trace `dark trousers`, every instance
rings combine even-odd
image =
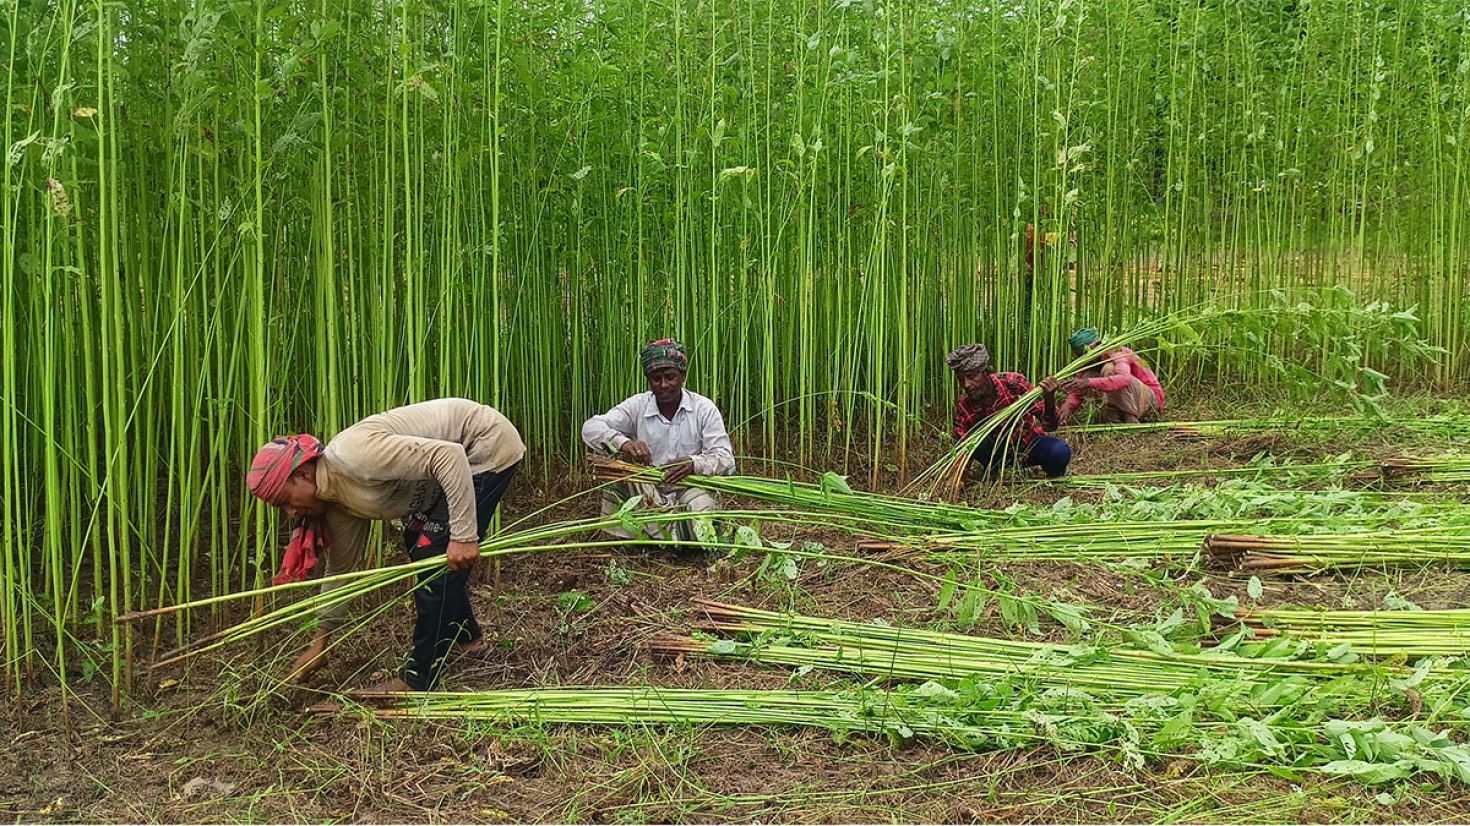
[[[483,634],[473,614],[468,592],[469,570],[427,572],[420,575],[414,598],[417,615],[409,660],[399,676],[415,690],[429,690],[437,683],[444,662],[455,642],[475,642]],[[404,535],[406,550],[413,561],[446,554],[450,538],[447,502],[442,495],[427,511],[410,516]],[[519,462],[502,471],[477,474],[472,478],[476,505],[477,536],[483,539],[500,500],[519,466]]]
[[[1006,449],[998,449],[995,440],[983,441],[972,454],[972,460],[994,473],[998,472],[1007,461],[1018,462],[1023,467],[1040,466],[1049,478],[1065,476],[1072,454],[1070,446],[1061,439],[1050,436],[1038,436],[1026,451],[1012,459],[1008,444]]]

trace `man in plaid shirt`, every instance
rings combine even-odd
[[[1025,413],[1007,438],[1007,448],[1002,450],[996,437],[987,438],[972,454],[973,461],[993,474],[1008,462],[1025,467],[1041,467],[1048,477],[1064,476],[1073,452],[1063,440],[1046,434],[1057,429],[1058,421],[1055,399],[1057,384],[1053,378],[1042,381],[1043,397]],[[954,436],[962,440],[980,423],[1004,409],[1033,388],[1021,373],[996,373],[986,348],[978,343],[955,348],[945,359],[954,372],[961,391],[954,408]]]

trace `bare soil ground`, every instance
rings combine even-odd
[[[378,616],[342,643],[304,689],[278,690],[274,681],[304,640],[303,634],[277,636],[253,650],[230,650],[181,670],[139,671],[118,714],[99,684],[81,683],[64,720],[58,690],[46,679],[1,712],[0,813],[17,821],[708,822],[744,821],[1101,822],[1311,822],[1464,821],[1470,818],[1470,790],[1428,782],[1405,783],[1378,801],[1379,789],[1325,781],[1300,786],[1262,772],[1210,770],[1184,760],[1133,772],[1108,755],[1060,754],[1050,749],[971,755],[933,744],[859,738],[839,744],[823,732],[749,728],[580,728],[373,720],[350,710],[325,718],[305,712],[335,691],[368,685],[392,672],[408,640],[413,610],[401,596],[382,602]],[[897,624],[943,624],[932,585],[897,572],[807,563],[794,583],[754,577],[757,560],[622,550],[510,558],[472,590],[478,617],[494,645],[488,654],[452,664],[446,689],[482,689],[558,685],[650,684],[695,687],[820,687],[840,678],[744,665],[655,657],[645,645],[652,635],[688,628],[694,597],[866,621],[880,617]],[[1326,456],[1351,448],[1377,454],[1458,449],[1384,431],[1323,442],[1292,434],[1183,441],[1164,435],[1078,437],[1076,472],[1229,466],[1262,451],[1299,457]],[[1427,607],[1464,607],[1470,594],[1470,574],[1426,571],[1268,582],[1264,603],[1376,606],[1390,589]],[[1163,592],[1134,577],[1082,565],[1006,564],[995,568],[1020,589],[1113,608],[1122,616],[1148,617],[1164,602]],[[590,484],[575,472],[519,480],[504,506],[511,520]],[[582,496],[542,518],[593,513],[596,501]],[[998,616],[985,616],[973,633],[1010,634]],[[1220,412],[1202,404],[1174,413],[1179,418],[1212,418]],[[1244,594],[1244,583],[1211,577],[1214,592]],[[1064,492],[1032,489],[1023,496],[1042,503]],[[842,537],[806,536],[841,546]],[[891,488],[898,474],[880,473]]]

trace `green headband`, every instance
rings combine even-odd
[[[1079,354],[1081,353],[1090,345],[1100,341],[1100,336],[1097,328],[1088,328],[1078,329],[1069,337],[1068,342],[1073,352]]]

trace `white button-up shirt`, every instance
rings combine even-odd
[[[593,416],[582,426],[582,439],[590,449],[616,453],[628,442],[635,439],[648,444],[653,465],[661,465],[686,457],[691,459],[694,473],[700,475],[733,475],[735,468],[733,450],[721,413],[710,399],[686,389],[672,420],[662,416],[652,391],[631,396],[604,414]]]

